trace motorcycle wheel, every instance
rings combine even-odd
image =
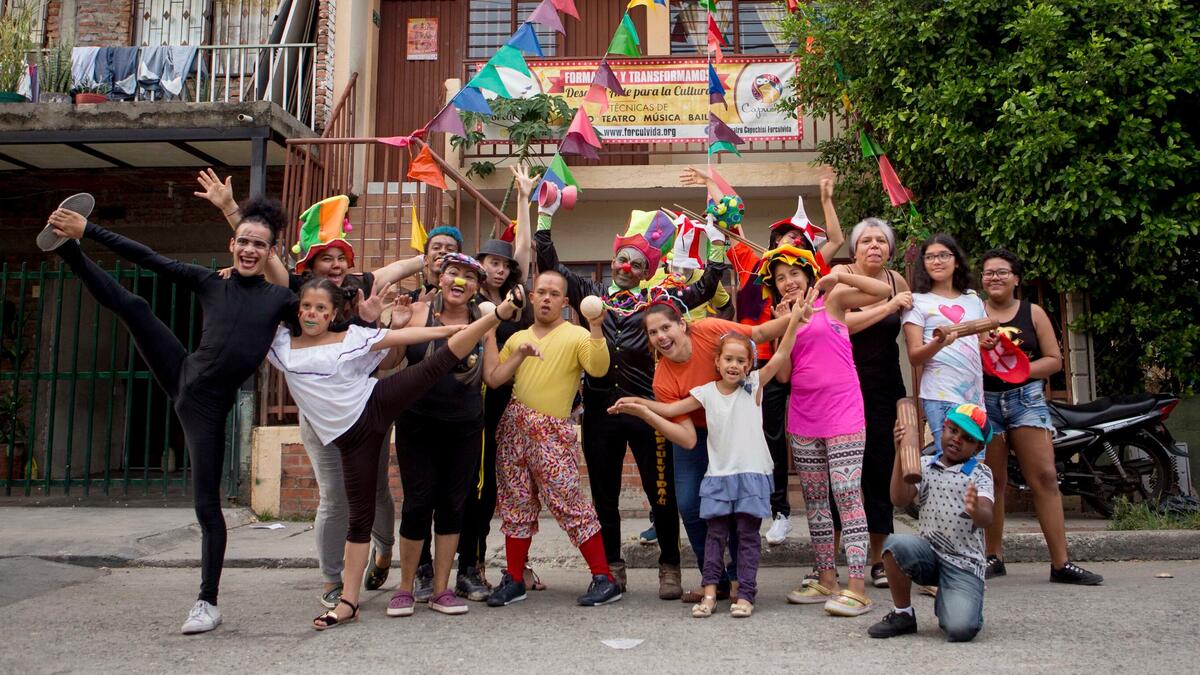
[[[1099,445],[1092,445],[1083,451],[1084,462],[1091,467],[1098,483],[1096,487],[1097,495],[1082,495],[1083,499],[1105,518],[1112,518],[1117,498],[1124,497],[1132,504],[1143,503],[1156,505],[1175,488],[1176,480],[1174,465],[1168,452],[1155,440],[1140,434],[1135,436],[1110,438],[1110,442],[1115,449],[1125,474],[1124,478],[1103,447]]]

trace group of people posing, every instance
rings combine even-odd
[[[762,521],[770,520],[767,542],[780,543],[790,528],[787,488],[789,459],[800,481],[817,566],[785,596],[790,604],[820,604],[830,616],[859,616],[874,609],[865,585],[890,588],[894,607],[869,633],[884,638],[917,630],[909,596],[912,583],[936,590],[935,612],[948,640],[970,640],[982,627],[984,578],[1005,574],[1002,551],[1004,477],[1010,451],[1029,478],[1051,557],[1050,581],[1092,585],[1102,579],[1069,561],[1043,381],[1062,367],[1057,338],[1043,309],[1018,297],[1021,261],[1001,248],[981,258],[983,298],[969,287],[973,275],[961,247],[949,236],[937,233],[920,247],[909,283],[889,267],[897,245],[889,224],[871,217],[855,225],[849,238],[850,265],[826,265],[845,241],[833,205],[832,179],[821,183],[827,241],[798,217],[774,223],[765,253],[707,219],[707,259],[690,258],[671,245],[676,224],[663,212],[633,212],[629,230],[614,241],[610,284],[583,277],[559,262],[551,232],[558,202],[540,205],[536,225],[527,210],[536,180],[514,168],[519,206],[512,241],[490,240],[470,257],[456,228],[430,230],[424,254],[354,275],[354,249],[343,235],[347,198],[327,198],[303,213],[294,273],[272,252],[286,221],[277,204],[260,198],[236,204],[230,182],[202,172],[198,194],[220,208],[233,229],[231,268],[217,272],[172,260],[64,209],[51,214],[47,227],[66,240],[55,249],[99,302],[121,318],[155,378],[172,399],[191,453],[196,511],[203,532],[201,592],[181,630],[202,633],[222,622],[216,599],[226,542],[219,495],[225,419],[239,387],[265,358],[283,374],[300,412],[301,435],[321,493],[315,526],[326,609],[312,624],[321,631],[358,619],[360,591],[382,588],[393,565],[395,508],[386,478],[393,438],[403,491],[399,529],[399,584],[385,610],[389,616],[410,616],[421,602],[443,614],[466,614],[471,600],[499,608],[521,601],[542,584],[526,563],[544,504],[586,560],[592,579],[577,603],[590,607],[620,600],[627,587],[619,505],[624,457],[632,451],[657,532],[660,599],[688,602],[693,617],[708,618],[727,599],[732,617],[751,617],[757,597]],[[85,256],[77,241],[86,238],[195,292],[205,316],[200,345],[190,354],[147,304]],[[897,423],[896,403],[905,396],[898,337],[903,330],[909,362],[920,371],[918,396],[934,442],[917,486],[903,481],[895,441],[910,430]],[[1017,383],[985,375],[980,353],[997,337],[957,336],[949,327],[986,316],[998,321],[1002,333],[1030,357],[1029,378]],[[494,585],[485,574],[486,538],[498,512],[507,562]],[[737,284],[736,322],[707,315],[730,266]],[[680,565],[679,522],[699,564],[700,586],[685,592]],[[919,505],[919,535],[893,534],[893,508]],[[591,498],[582,490],[572,409],[582,400],[581,439]],[[706,187],[714,203],[725,196],[706,172],[688,168],[681,182]],[[834,561],[839,538],[848,568],[843,588]],[[419,274],[420,288],[400,295],[398,281]],[[582,325],[566,321],[570,307]]]

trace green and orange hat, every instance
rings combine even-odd
[[[769,300],[775,284],[771,268],[777,263],[781,262],[789,266],[807,267],[811,271],[814,281],[820,278],[823,274],[821,263],[813,252],[791,245],[783,245],[767,251],[763,255],[755,276],[755,282],[762,286],[763,298]]]
[[[993,434],[985,411],[976,404],[965,403],[957,406],[947,413],[946,417],[973,438],[985,444],[989,443]]]
[[[345,253],[349,267],[354,267],[354,251],[352,245],[345,239],[346,233],[353,230],[346,215],[349,205],[349,198],[343,194],[322,200],[311,206],[299,216],[299,240],[291,249],[293,254],[301,256],[296,265],[296,273],[303,273],[316,255],[329,248],[339,248]]]

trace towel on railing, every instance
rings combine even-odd
[[[180,96],[187,78],[193,69],[199,49],[195,46],[168,46],[166,50],[166,58],[161,73],[160,85],[168,98],[176,98]]]
[[[97,82],[95,78],[97,66],[97,59],[100,47],[73,47],[71,53],[71,73],[72,81],[71,85],[73,89],[88,88],[94,86]]]
[[[112,91],[110,98],[116,100],[130,100],[136,93],[138,85],[137,68],[139,47],[116,47],[109,50],[109,64],[112,80]]]

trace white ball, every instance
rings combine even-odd
[[[598,297],[593,295],[589,295],[582,300],[580,304],[580,310],[584,317],[590,320],[597,318],[603,313],[604,308],[602,300]]]
[[[493,302],[485,300],[477,304],[480,311],[480,315],[485,317],[490,315],[496,310],[496,306]]]

